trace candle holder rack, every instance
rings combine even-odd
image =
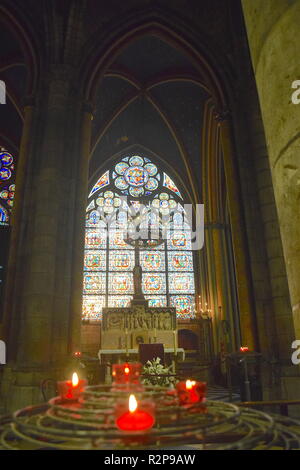
[[[120,431],[115,424],[114,406],[117,401],[128,397],[132,390],[127,386],[112,390],[109,385],[86,386],[77,403],[62,403],[59,397],[52,398],[48,403],[28,407],[15,412],[10,418],[6,417],[0,420],[0,449],[33,450],[46,450],[50,449],[77,450],[157,449],[182,448],[187,444],[189,448],[210,450],[223,449],[300,449],[300,422],[286,417],[271,415],[256,410],[239,407],[235,404],[212,401],[185,406],[179,405],[175,392],[162,387],[144,387],[143,391],[135,393],[137,400],[153,400],[156,406],[156,420],[152,430],[130,432]]]

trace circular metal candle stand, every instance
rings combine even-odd
[[[48,403],[25,408],[14,413],[11,417],[0,420],[0,448],[11,450],[44,450],[53,449],[71,450],[164,449],[188,446],[193,449],[204,449],[208,450],[227,449],[247,450],[254,449],[300,449],[300,422],[289,418],[264,413],[253,409],[241,408],[233,404],[213,401],[191,405],[180,406],[175,393],[170,392],[162,387],[145,387],[143,391],[135,391],[126,387],[111,388],[109,385],[87,386],[77,402],[63,403],[59,397],[52,398]],[[118,401],[128,399],[130,393],[134,393],[138,402],[152,399],[156,406],[156,419],[153,428],[147,431],[124,432],[117,428],[115,422],[115,406]]]

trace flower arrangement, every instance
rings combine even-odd
[[[172,374],[172,366],[165,366],[161,364],[161,360],[158,356],[151,361],[149,359],[143,367],[142,373],[150,376],[143,377],[143,385],[151,385],[166,386],[174,385],[176,381],[176,378],[168,375]]]

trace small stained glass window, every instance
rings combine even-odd
[[[101,176],[93,187],[89,195],[89,197],[91,196],[109,184],[109,171],[107,171]]]
[[[13,183],[14,175],[14,157],[2,147],[0,147],[0,226],[8,226],[10,222],[10,216],[12,208],[13,208],[15,191],[15,184]]]

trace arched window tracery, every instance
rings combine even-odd
[[[101,175],[92,188],[88,196],[85,238],[83,304],[83,320],[101,320],[103,307],[127,307],[134,293],[133,272],[135,261],[134,247],[128,243],[128,238],[135,230],[136,214],[140,215],[140,230],[151,236],[144,236],[145,240],[139,251],[140,263],[143,271],[142,282],[142,290],[150,306],[162,307],[168,305],[176,307],[178,319],[186,319],[193,318],[195,314],[195,297],[194,268],[190,227],[183,206],[184,202],[180,191],[172,179],[154,163],[150,159],[140,155],[129,155],[119,160],[112,168]],[[159,244],[152,242],[151,237],[157,228],[164,236]]]

